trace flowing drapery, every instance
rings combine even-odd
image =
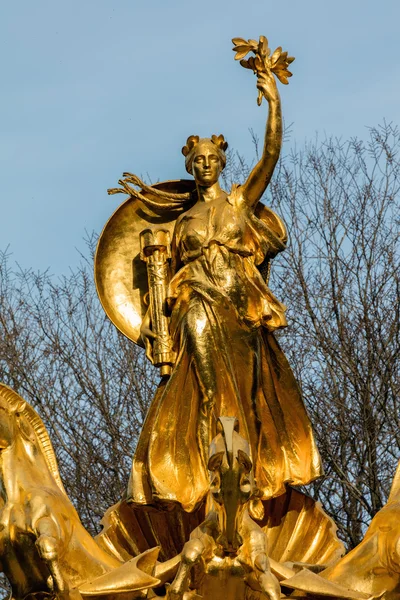
[[[323,473],[311,426],[293,373],[272,331],[285,325],[284,308],[268,289],[256,266],[268,252],[274,235],[240,204],[230,197],[222,203],[207,208],[194,206],[177,222],[174,242],[175,254],[183,264],[170,283],[171,331],[178,356],[170,380],[161,382],[147,416],[134,457],[128,492],[129,499],[138,504],[178,503],[187,511],[192,511],[200,504],[209,489],[207,465],[208,447],[216,432],[216,421],[219,416],[236,416],[239,422],[239,431],[250,443],[256,479],[264,500],[284,493],[286,483],[306,484]]]

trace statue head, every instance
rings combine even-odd
[[[182,148],[182,152],[185,157],[185,164],[187,172],[194,176],[196,183],[208,187],[214,184],[218,181],[219,176],[226,164],[226,158],[225,151],[228,145],[223,136],[212,135],[212,138],[199,138],[199,136],[190,136],[187,140],[186,145]]]

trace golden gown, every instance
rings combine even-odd
[[[170,379],[161,381],[147,415],[135,453],[127,498],[139,504],[179,503],[185,511],[192,511],[200,504],[208,491],[209,481],[207,468],[208,446],[215,435],[217,416],[236,416],[239,422],[239,431],[250,443],[256,479],[264,500],[285,492],[285,482],[295,485],[306,484],[323,473],[311,426],[293,373],[272,331],[286,325],[285,308],[271,293],[256,267],[267,257],[273,257],[285,247],[266,223],[255,216],[254,209],[246,204],[239,186],[228,196],[209,202],[198,202],[177,220],[172,245],[174,275],[169,286],[170,328],[177,357]]]

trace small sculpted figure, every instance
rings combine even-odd
[[[250,511],[255,512],[262,510],[258,498],[258,492],[253,476],[253,467],[249,452],[249,445],[238,433],[238,423],[235,418],[221,417],[219,421],[219,432],[211,444],[208,465],[211,475],[211,485],[209,494],[208,513],[203,523],[192,532],[190,539],[183,548],[179,570],[167,593],[168,600],[179,600],[190,597],[195,592],[203,598],[228,598],[232,600],[246,600],[251,592],[257,592],[259,599],[280,600],[280,584],[270,570],[266,535],[250,515]]]

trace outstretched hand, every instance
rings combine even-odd
[[[260,93],[258,100],[258,104],[261,104],[262,94],[268,102],[276,100],[279,98],[276,82],[275,78],[271,70],[257,71],[257,87]]]
[[[260,36],[259,42],[252,39],[246,40],[243,38],[233,38],[235,60],[239,60],[241,65],[245,68],[250,69],[257,74],[257,85],[259,92],[257,102],[260,106],[264,95],[268,102],[275,100],[279,100],[279,95],[274,77],[274,74],[282,84],[288,84],[288,79],[292,74],[287,68],[295,59],[289,56],[287,51],[283,52],[281,47],[278,47],[272,54],[268,46],[268,39],[264,36]],[[247,59],[244,58],[250,53],[255,54]]]

